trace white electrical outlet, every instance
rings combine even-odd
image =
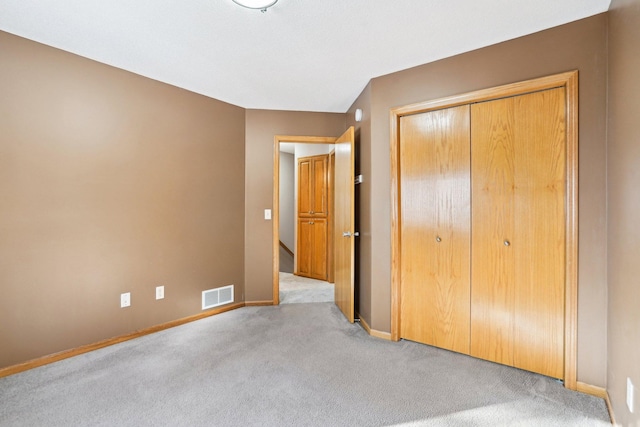
[[[156,295],[156,300],[164,299],[164,286],[157,286],[156,288],[155,297]]]
[[[634,386],[630,378],[627,378],[627,397],[626,402],[629,410],[632,414],[634,411]]]
[[[131,305],[130,293],[128,292],[126,293],[122,293],[121,295],[120,302],[121,308],[128,307]]]

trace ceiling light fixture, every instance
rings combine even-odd
[[[274,5],[279,0],[231,0],[235,3],[241,6],[252,9],[259,9],[262,13],[266,12],[268,8]]]

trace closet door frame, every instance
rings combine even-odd
[[[401,253],[400,249],[401,235],[401,224],[400,199],[401,195],[400,146],[400,119],[404,116],[463,105],[515,96],[553,88],[565,87],[566,133],[566,216],[565,220],[566,240],[564,360],[564,384],[567,389],[577,390],[577,307],[578,285],[578,70],[554,75],[438,99],[395,108],[390,111],[391,187],[391,243],[392,247],[391,320],[391,340],[396,341],[400,340],[401,320]]]

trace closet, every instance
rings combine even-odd
[[[329,154],[316,156],[302,157],[298,159],[298,180],[297,197],[298,201],[297,242],[297,274],[303,276],[321,280],[328,280],[328,232],[329,210]]]
[[[396,114],[397,135],[395,164],[397,220],[394,225],[394,281],[397,298],[397,338],[404,338],[558,378],[565,378],[566,343],[573,344],[566,335],[575,329],[574,295],[566,295],[568,272],[567,249],[574,250],[574,242],[567,243],[567,236],[573,233],[575,210],[573,206],[575,171],[568,177],[568,147],[567,129],[574,122],[568,116],[566,85],[547,84],[538,90],[501,96],[480,96],[478,101],[435,103],[435,107],[413,113],[410,107]]]

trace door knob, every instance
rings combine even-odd
[[[440,243],[442,240],[440,236],[437,236],[435,240],[436,240],[436,242]]]
[[[343,237],[351,238],[350,237],[352,236],[357,237],[359,236],[359,232],[355,232],[353,233],[346,231],[348,232],[343,232]]]
[[[510,246],[510,242],[508,240],[504,240],[504,245],[506,246]]]

